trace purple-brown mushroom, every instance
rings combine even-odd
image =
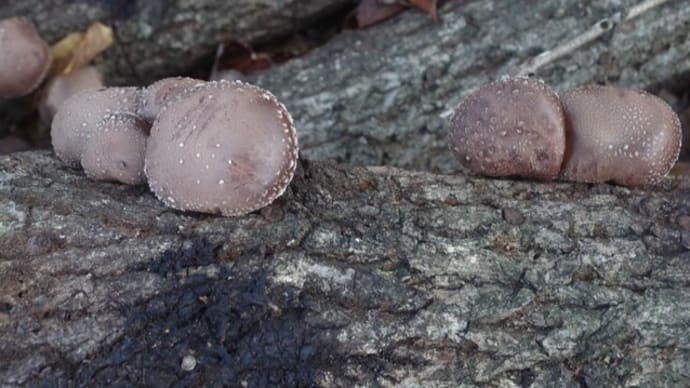
[[[283,193],[291,180],[295,170],[297,158],[297,138],[292,119],[285,107],[270,93],[258,87],[240,82],[219,81],[197,86],[165,105],[154,123],[148,140],[145,161],[145,170],[151,190],[167,205],[177,209],[229,215],[244,214],[266,206]]]
[[[643,91],[596,85],[586,85],[563,92],[560,96],[567,118],[567,148],[561,175],[562,179],[583,182],[600,182],[611,181],[618,184],[630,186],[641,186],[654,184],[670,170],[678,158],[681,141],[681,131],[679,119],[668,104],[659,98]]]
[[[47,44],[40,36],[31,22],[23,17],[15,17],[7,19],[0,20],[0,98],[10,98],[24,96],[35,90],[42,81],[49,69],[51,61],[51,55]]]
[[[682,111],[679,116],[683,133],[683,137],[682,146],[686,153],[690,152],[690,107]]]
[[[58,75],[48,82],[42,93],[41,99],[39,103],[39,112],[42,119],[49,126],[59,106],[70,97],[85,90],[92,89],[97,89],[103,86],[101,74],[95,67],[88,66],[83,68],[77,69],[67,74]]]
[[[153,123],[161,108],[171,100],[177,97],[184,92],[206,82],[205,81],[184,77],[172,77],[159,80],[150,85],[142,91],[141,105],[138,112],[141,118],[150,123]]]
[[[145,183],[144,168],[144,157],[146,145],[146,131],[149,124],[137,116],[129,114],[112,114],[99,123],[87,142],[81,160],[81,164],[87,176],[97,180],[108,181],[114,181],[134,185]]]
[[[51,136],[54,149],[58,157],[67,164],[74,167],[79,165],[88,140],[96,131],[98,124],[114,114],[122,114],[135,115],[140,104],[140,90],[133,87],[119,87],[88,90],[79,93],[69,98],[60,106],[55,115],[51,127]]]
[[[541,81],[527,78],[516,78],[496,81],[482,87],[468,96],[458,107],[452,119],[449,134],[449,145],[454,155],[464,167],[476,174],[500,177],[517,176],[541,180],[549,180],[557,177],[562,163],[565,147],[565,120],[563,110],[556,93]]]

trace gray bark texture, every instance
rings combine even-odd
[[[80,172],[63,167],[49,152],[28,152],[0,158],[0,247],[0,385],[87,385],[218,386],[221,382],[240,386],[461,386],[539,387],[684,386],[690,377],[690,180],[669,178],[652,190],[635,190],[607,185],[522,182],[414,172],[387,167],[355,167],[306,161],[285,196],[262,212],[236,219],[183,213],[164,208],[146,189],[91,181]]]
[[[244,217],[226,218],[167,209],[145,188],[90,181],[81,171],[66,168],[47,150],[0,156],[0,386],[207,386],[610,387],[687,386],[690,376],[690,178],[667,177],[655,188],[631,189],[603,184],[542,183],[442,174],[458,170],[444,142],[447,120],[460,99],[477,86],[506,74],[535,74],[558,88],[598,81],[657,90],[674,88],[690,71],[690,4],[686,1],[534,1],[486,0],[441,2],[439,23],[414,10],[366,30],[343,32],[320,48],[248,79],[275,92],[294,115],[305,157],[287,193],[266,209]],[[115,82],[135,83],[183,71],[210,53],[227,26],[217,15],[227,15],[251,41],[290,33],[336,2],[300,1],[169,2],[71,1],[12,1],[0,4],[0,18],[17,9],[33,18],[51,38],[83,27],[117,9],[118,48],[128,55],[109,53],[101,64]]]

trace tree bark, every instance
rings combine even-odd
[[[605,185],[531,182],[436,174],[457,169],[444,143],[446,121],[458,101],[476,86],[505,74],[535,73],[557,88],[595,81],[675,91],[671,82],[688,75],[690,8],[685,1],[576,2],[560,0],[538,2],[486,1],[442,1],[440,24],[414,11],[363,31],[347,31],[306,55],[249,78],[276,93],[294,115],[305,155],[312,159],[332,159],[353,164],[386,164],[431,172],[303,161],[287,193],[267,209],[244,217],[227,218],[168,210],[145,188],[90,181],[82,172],[63,167],[50,152],[30,152],[0,157],[0,385],[65,386],[83,385],[218,386],[521,386],[684,386],[690,377],[690,179],[668,177],[657,187],[642,190]],[[132,48],[130,59],[148,75],[182,69],[205,55],[190,48],[208,43],[220,27],[201,27],[149,22],[157,27],[136,48],[154,43],[158,34],[177,34],[177,52],[158,51],[151,58]],[[84,10],[120,2],[59,2],[67,11],[53,11],[56,37],[75,27],[102,17]],[[112,79],[136,82],[135,72],[127,73],[112,52],[102,62]],[[280,22],[269,16],[246,22],[246,28],[274,32],[263,27]],[[123,10],[122,23],[138,27],[146,17]],[[9,7],[36,6],[36,16],[51,2],[9,1]],[[239,2],[273,9],[273,5],[318,2]],[[198,7],[210,24],[217,22],[217,13]],[[160,12],[149,17],[175,21],[175,13]],[[155,2],[134,2],[137,10]],[[276,8],[271,15],[294,11]]]
[[[360,168],[317,162],[305,163],[285,196],[267,209],[245,217],[229,218],[179,212],[164,208],[146,189],[92,181],[60,164],[49,152],[27,152],[0,159],[1,243],[0,279],[0,384],[123,385],[186,386],[193,385],[298,386],[459,386],[682,386],[690,376],[690,181],[670,178],[654,189],[635,190],[607,185],[538,183],[409,172],[388,167]]]

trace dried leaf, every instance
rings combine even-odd
[[[412,7],[417,8],[429,14],[436,23],[438,19],[437,0],[407,0]]]
[[[63,61],[67,58],[71,56],[71,54],[82,39],[84,34],[76,32],[67,35],[60,40],[51,47],[51,51],[52,57],[54,62],[58,62]]]
[[[51,48],[54,60],[51,70],[51,74],[67,74],[74,70],[81,68],[87,65],[101,53],[111,46],[113,42],[113,33],[111,28],[99,22],[95,22],[83,33],[72,33],[66,36]]]
[[[674,176],[690,176],[690,162],[684,161],[678,161],[669,172],[669,175]]]
[[[399,4],[389,4],[381,2],[377,0],[361,0],[355,11],[355,17],[358,28],[364,28],[379,23],[400,13],[406,8]]]

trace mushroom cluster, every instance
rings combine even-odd
[[[168,78],[156,82],[146,88],[118,87],[86,90],[67,99],[58,109],[51,126],[51,135],[55,152],[62,161],[71,166],[81,165],[87,175],[94,179],[133,184],[148,183],[154,194],[167,205],[176,209],[219,214],[231,216],[245,214],[268,205],[285,191],[293,176],[298,155],[297,136],[291,116],[285,107],[268,91],[240,81],[201,81],[189,78]]]
[[[41,37],[32,22],[23,17],[14,17],[0,20],[0,50],[3,54],[0,58],[0,99],[23,97],[35,91],[47,77],[48,73],[52,73],[51,66],[56,64],[47,43]],[[41,119],[49,125],[59,105],[69,97],[83,90],[101,87],[102,83],[101,75],[95,67],[87,66],[54,74],[39,94],[40,100],[38,106]]]
[[[452,118],[448,137],[451,150],[463,166],[473,173],[492,176],[517,176],[541,180],[561,179],[571,181],[595,183],[608,181],[627,186],[644,186],[653,184],[668,173],[678,159],[681,143],[681,128],[678,116],[663,100],[646,92],[609,86],[587,85],[564,91],[559,95],[541,81],[527,78],[507,78],[481,87],[460,104]]]

